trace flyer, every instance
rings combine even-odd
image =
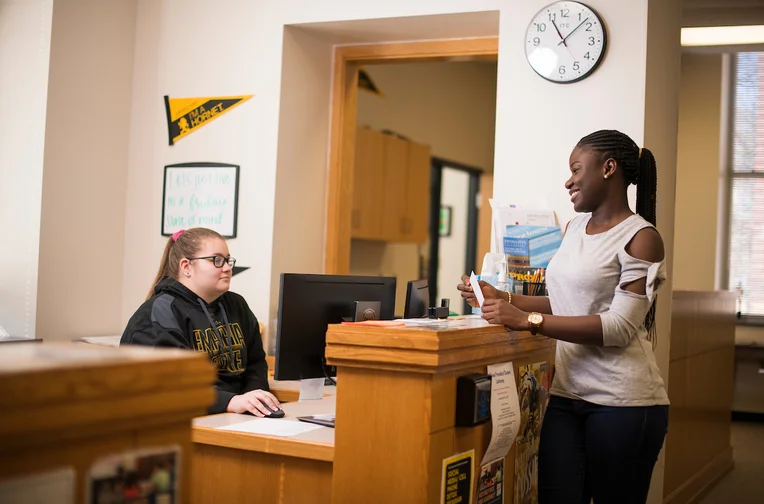
[[[481,461],[481,467],[489,463],[505,457],[509,451],[518,433],[521,419],[517,388],[513,370],[513,362],[507,362],[488,366],[486,371],[491,377],[491,416],[492,428],[491,439],[486,452]]]

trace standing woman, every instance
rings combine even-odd
[[[595,504],[642,504],[647,498],[653,469],[667,433],[669,400],[652,350],[655,342],[655,296],[665,281],[664,246],[656,227],[656,162],[650,150],[640,149],[632,139],[619,131],[601,130],[580,139],[569,158],[571,175],[565,185],[578,216],[569,222],[562,244],[547,268],[548,297],[531,297],[506,293],[480,282],[485,298],[482,315],[489,322],[557,339],[555,373],[541,433],[539,455],[539,503],[544,504],[589,503],[593,497]],[[637,184],[637,215],[628,208],[627,186]],[[474,305],[475,299],[468,277],[463,277],[462,296]]]
[[[269,392],[266,362],[258,322],[242,296],[229,291],[235,259],[231,257],[225,239],[215,231],[203,227],[176,232],[167,242],[156,278],[146,300],[130,319],[119,344],[131,344],[186,348],[207,353],[218,370],[215,402],[209,409],[210,414],[226,412],[247,413],[262,417],[280,409],[279,401]]]

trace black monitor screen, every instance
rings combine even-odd
[[[426,279],[417,281],[409,281],[407,285],[407,289],[405,305],[404,318],[408,319],[425,317],[427,315],[429,300],[429,293],[428,282]]]
[[[324,377],[323,359],[325,354],[325,338],[328,324],[340,323],[344,320],[353,320],[355,312],[355,301],[376,301],[381,303],[380,320],[392,320],[394,315],[396,283],[395,277],[378,277],[283,273],[281,279],[278,313],[275,368],[275,380],[292,380]],[[328,376],[336,375],[334,368],[326,366]]]

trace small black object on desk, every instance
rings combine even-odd
[[[444,297],[441,301],[441,307],[428,307],[428,318],[433,319],[445,319],[449,317],[450,311],[450,300]]]

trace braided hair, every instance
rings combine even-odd
[[[654,156],[651,151],[645,148],[640,149],[634,141],[627,135],[615,130],[599,130],[584,137],[578,142],[577,147],[586,147],[600,154],[601,160],[613,159],[618,167],[622,172],[627,186],[634,183],[637,187],[637,194],[636,209],[637,213],[653,225],[656,225],[657,177],[657,170]],[[655,299],[645,318],[645,326],[648,332],[648,340],[655,346],[657,342],[657,336],[655,332],[655,317],[656,305]]]

